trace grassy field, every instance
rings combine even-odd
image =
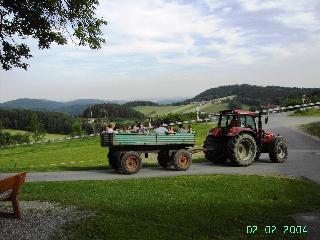
[[[46,171],[69,170],[82,170],[106,168],[106,149],[100,147],[99,138],[90,138],[88,139],[82,139],[63,142],[58,142],[46,144],[39,144],[1,149],[0,154],[0,172],[36,171]]]
[[[1,149],[0,154],[0,172],[38,171],[58,171],[77,170],[100,169],[104,169],[108,167],[108,161],[106,160],[107,148],[100,147],[99,138],[90,138],[86,139],[81,139],[63,142],[58,142],[46,144],[39,144]],[[192,129],[196,131],[196,145],[201,147],[209,129],[213,127],[213,123],[209,123],[207,124],[194,124]],[[144,166],[153,166],[157,165],[156,156],[151,154],[148,159],[143,159]],[[194,156],[194,162],[204,161],[203,155],[201,153]]]
[[[187,104],[189,105],[175,106],[140,106],[134,107],[134,109],[148,116],[152,116],[163,115],[170,113],[180,113],[192,111],[196,111],[196,107],[199,105],[193,104]]]
[[[301,129],[310,134],[320,138],[320,122],[312,122],[314,123],[305,124],[300,126]]]
[[[28,183],[23,186],[21,199],[59,202],[65,205],[73,205],[94,212],[95,216],[85,220],[65,226],[64,239],[171,239],[222,239],[226,240],[251,239],[305,239],[305,235],[284,233],[284,226],[293,226],[297,224],[288,215],[296,213],[315,211],[320,211],[320,186],[303,180],[277,177],[222,175],[210,175],[206,176],[191,176],[160,178],[107,181],[49,182],[45,183]],[[264,233],[265,226],[275,225],[278,230],[273,234]],[[247,234],[246,230],[248,225],[256,225],[259,229],[253,234]]]
[[[170,113],[183,113],[196,112],[196,108],[199,107],[200,112],[208,112],[206,113],[218,112],[222,110],[228,109],[228,104],[226,103],[221,103],[219,104],[208,104],[202,105],[194,104],[190,104],[178,106],[140,106],[134,107],[134,109],[148,116],[152,116],[163,115]],[[242,105],[242,109],[249,109],[249,105]]]
[[[47,140],[53,139],[57,139],[64,138],[68,137],[68,135],[58,134],[54,134],[46,133],[44,139],[49,139]],[[23,134],[27,132],[27,131],[20,130],[10,129],[2,129],[6,132],[13,134]]]
[[[296,110],[294,113],[290,114],[290,116],[297,117],[312,116],[320,116],[320,109],[307,109],[304,111],[303,111],[299,109],[300,110]]]

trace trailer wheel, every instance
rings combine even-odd
[[[186,171],[190,166],[192,162],[192,158],[190,153],[186,150],[185,149],[181,149],[176,152],[173,158],[173,163],[176,170],[181,171]]]
[[[288,156],[288,149],[287,144],[283,137],[275,137],[273,138],[272,138],[269,144],[269,157],[272,162],[279,163],[285,162]]]
[[[164,168],[168,168],[170,166],[171,160],[171,159],[168,153],[166,152],[159,152],[157,158],[159,165],[163,167]]]
[[[139,154],[135,152],[131,151],[123,154],[120,161],[121,167],[121,169],[123,173],[128,175],[133,174],[138,172],[141,168],[142,163],[141,162],[141,158]]]
[[[256,156],[257,147],[254,139],[251,135],[247,134],[242,134],[235,137],[229,139],[227,144],[228,148],[228,156],[230,160],[234,165],[241,166],[247,166],[251,164]]]

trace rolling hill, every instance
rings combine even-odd
[[[26,109],[33,110],[48,111],[61,112],[66,113],[70,115],[81,115],[88,106],[91,105],[105,103],[123,103],[123,101],[109,101],[97,99],[80,99],[71,101],[63,102],[54,101],[42,99],[35,99],[21,98],[23,99],[18,99],[10,101],[4,103],[0,103],[0,108],[5,109]]]
[[[281,105],[286,99],[291,98],[301,98],[302,95],[312,96],[316,95],[320,95],[320,88],[301,88],[291,87],[269,86],[264,87],[253,85],[243,84],[241,85],[237,85],[221,86],[216,88],[212,88],[205,91],[188,100],[179,103],[177,103],[181,105],[188,104],[192,102],[198,102],[207,101],[228,96],[233,95],[237,95],[232,101],[238,101],[239,103],[246,104],[250,106],[258,106],[262,105],[269,104]]]

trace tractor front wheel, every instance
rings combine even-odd
[[[227,155],[224,149],[225,149],[220,138],[213,137],[211,136],[207,136],[203,146],[204,150],[204,154],[206,159],[214,163],[223,163],[227,161]]]
[[[128,175],[133,174],[138,172],[141,168],[142,163],[140,155],[138,153],[130,151],[123,154],[120,161],[121,165],[121,169],[123,173]]]
[[[288,149],[287,144],[284,138],[282,137],[277,136],[277,137],[272,138],[269,144],[269,157],[272,162],[276,163],[280,163],[285,162],[288,156]]]
[[[228,157],[233,164],[239,166],[247,166],[251,164],[256,156],[257,148],[255,140],[251,135],[247,134],[242,134],[228,140],[227,148],[228,152]]]
[[[190,166],[192,162],[192,158],[190,153],[186,150],[185,149],[181,149],[176,152],[173,158],[173,163],[176,170],[181,171],[186,171]]]

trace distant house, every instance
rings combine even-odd
[[[87,121],[88,123],[93,124],[95,121],[95,119],[93,118],[88,118]]]

